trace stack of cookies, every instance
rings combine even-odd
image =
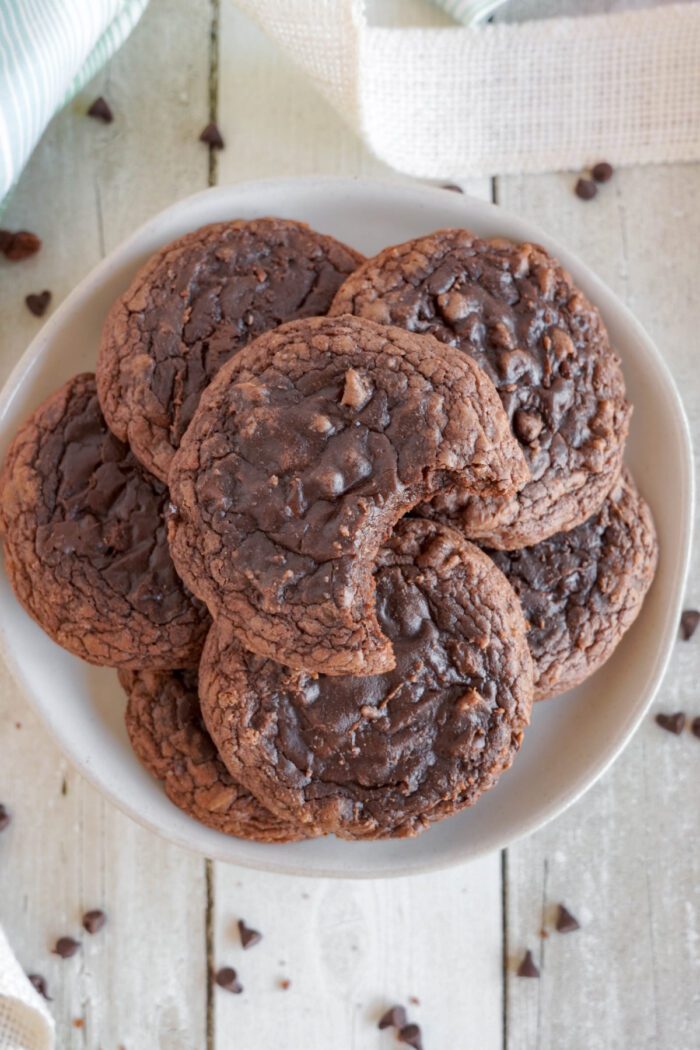
[[[134,750],[178,807],[224,833],[262,841],[292,841],[330,833],[350,840],[410,836],[477,800],[514,761],[535,701],[578,685],[607,659],[637,614],[655,571],[657,550],[652,518],[622,461],[630,414],[621,369],[599,315],[556,261],[541,248],[447,230],[385,250],[372,259],[293,220],[262,219],[215,224],[183,237],[150,258],[107,317],[95,375],[79,374],[49,398],[22,427],[8,453],[1,480],[0,519],[7,571],[20,602],[55,641],[84,660],[116,668],[127,695],[126,724]]]

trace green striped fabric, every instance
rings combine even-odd
[[[146,7],[148,0],[0,0],[0,202],[4,198],[17,179],[30,154],[54,113],[88,82],[128,36]]]

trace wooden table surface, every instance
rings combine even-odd
[[[443,874],[386,882],[329,881],[264,875],[205,861],[156,838],[117,811],[70,768],[6,674],[0,702],[0,800],[12,811],[13,822],[0,838],[0,919],[24,967],[47,977],[61,1050],[220,1050],[385,1049],[397,1044],[375,1024],[383,1006],[417,997],[410,1010],[429,1050],[694,1050],[700,1047],[700,740],[663,733],[649,716],[624,754],[584,799],[539,833],[503,852]],[[37,258],[0,271],[0,371],[3,379],[41,324],[23,305],[26,293],[51,288],[54,307],[96,262],[146,219],[173,201],[210,184],[280,174],[355,173],[399,179],[372,159],[339,118],[227,0],[155,0],[130,40],[90,88],[55,119],[26,170],[3,219],[4,226],[37,230],[46,244]],[[584,204],[573,195],[571,173],[465,182],[465,189],[532,219],[580,254],[629,304],[661,348],[678,382],[696,435],[700,424],[699,360],[700,165],[624,169],[595,201]],[[700,632],[694,641],[678,644],[655,709],[700,714]],[[55,936],[79,931],[81,913],[94,906],[107,910],[110,924],[69,962],[48,953]],[[539,936],[561,900],[581,919],[582,929],[576,934]],[[208,985],[208,968],[226,964],[236,967],[246,990],[238,997]],[[84,118],[85,106],[99,93],[107,97],[117,117],[110,127]],[[228,147],[210,156],[197,135],[215,113]],[[235,926],[239,916],[265,933],[262,944],[243,954]],[[543,972],[539,981],[516,978],[516,963],[529,946]],[[700,605],[697,551],[686,604]],[[411,0],[414,18],[426,11]]]

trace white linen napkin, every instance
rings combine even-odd
[[[306,73],[382,161],[415,177],[447,179],[486,175],[580,169],[602,159],[617,165],[700,160],[700,3],[671,4],[599,15],[539,19],[527,22],[432,28],[400,28],[368,24],[364,0],[234,0]]]
[[[0,1050],[53,1050],[55,1038],[55,1024],[45,1002],[29,981],[14,955],[4,932],[0,926]]]

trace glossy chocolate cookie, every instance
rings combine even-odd
[[[265,842],[287,842],[306,837],[298,826],[277,817],[258,802],[256,798],[234,781],[221,761],[202,721],[197,688],[197,671],[119,671],[119,679],[128,697],[125,717],[128,734],[135,753],[147,770],[162,783],[169,799],[179,808],[200,822],[228,835]]]
[[[231,619],[245,648],[297,668],[333,674],[382,672],[393,666],[392,645],[380,629],[374,610],[373,571],[378,550],[400,517],[415,505],[456,482],[485,497],[512,492],[526,471],[493,384],[468,358],[430,338],[350,318],[297,320],[266,334],[225,365],[208,388],[173,461],[170,480],[174,514],[169,523],[171,549],[177,569],[194,593],[207,603],[213,615]]]
[[[656,570],[658,548],[651,513],[626,470],[599,512],[569,532],[560,533],[532,547],[515,552],[488,551],[497,566],[504,572],[520,599],[529,628],[528,641],[534,661],[535,699],[544,699],[563,692],[581,683],[608,659],[639,612]]]
[[[227,622],[218,622],[207,639],[200,669],[200,695],[206,724],[228,769],[279,815],[299,821],[317,833],[332,832],[346,838],[404,837],[417,834],[432,822],[474,803],[512,762],[529,719],[532,699],[532,667],[522,612],[512,588],[486,555],[450,528],[426,520],[404,519],[379,554],[375,573],[377,617],[396,654],[396,668],[382,676],[334,677],[297,672],[246,653]]]
[[[99,407],[93,374],[79,374],[47,399],[19,431],[8,452],[0,482],[0,529],[4,538],[6,571],[21,603],[47,633],[64,648],[90,662],[109,666],[165,668],[197,665],[209,621],[206,609],[188,593],[175,571],[168,548],[164,515],[169,495],[164,485],[142,469],[127,447],[108,430]]]
[[[223,363],[263,332],[291,319],[326,314],[337,288],[363,257],[352,249],[297,222],[270,218],[213,224],[189,234],[159,250],[138,273],[127,292],[114,305],[105,323],[97,371],[98,391],[104,414],[112,430],[130,445],[138,459],[157,477],[166,480],[172,457],[195,410],[201,394]]]
[[[449,229],[385,250],[356,270],[339,291],[330,313],[348,313],[432,336],[469,354],[493,380],[531,471],[531,480],[505,508],[457,491],[435,498],[431,510],[460,521],[469,536],[497,548],[513,549],[531,544],[581,523],[599,508],[619,474],[630,414],[619,360],[612,351],[600,314],[580,292],[560,264],[537,245],[479,239],[466,230]]]

